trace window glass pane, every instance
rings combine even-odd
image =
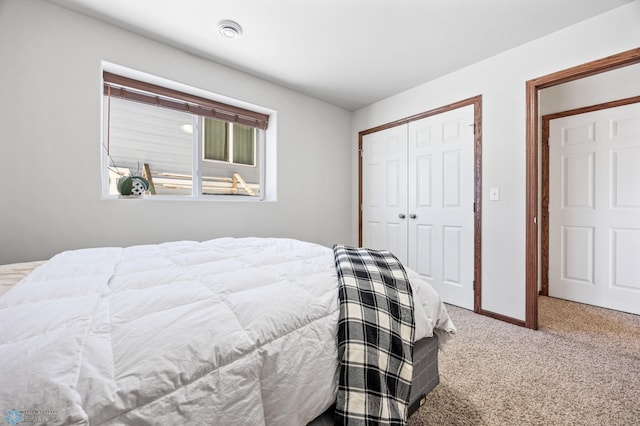
[[[256,167],[220,161],[203,161],[201,165],[202,194],[259,196],[261,191],[260,186],[260,168]],[[252,128],[253,142],[255,146],[257,138],[265,132],[261,130],[254,131]],[[258,150],[252,150],[252,156],[256,157],[256,164],[260,162]],[[233,152],[235,153],[235,136]],[[235,132],[234,128],[231,132]]]
[[[193,143],[192,128],[193,120],[191,114],[112,97],[109,101],[105,96],[105,108],[110,107],[108,122],[109,127],[105,144],[108,156],[109,178],[109,195],[117,194],[117,178],[121,175],[137,174],[142,175],[145,163],[151,173],[151,179],[157,195],[192,195]]]
[[[256,166],[256,135],[258,131],[251,127],[204,118],[204,152],[203,156],[205,160],[219,160],[217,161],[203,161],[202,168],[202,194],[244,195],[255,196],[260,195],[260,182],[259,170]],[[234,155],[229,159],[229,150]]]
[[[229,152],[227,138],[227,126],[225,122],[218,120],[208,118],[204,118],[204,159],[206,160],[229,161]]]
[[[253,128],[237,124],[233,124],[233,162],[237,164],[255,165],[255,160],[254,156],[255,150],[255,129]]]

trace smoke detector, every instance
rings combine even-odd
[[[239,38],[242,34],[242,28],[237,22],[230,20],[221,20],[218,24],[218,29],[221,35],[226,38],[230,39]]]

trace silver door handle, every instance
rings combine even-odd
[[[405,214],[401,213],[397,216],[401,219],[405,219],[406,215],[405,217]]]
[[[416,219],[417,217],[417,215],[415,214],[410,214],[409,217],[411,219]]]

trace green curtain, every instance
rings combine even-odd
[[[237,164],[255,165],[255,151],[254,147],[255,141],[255,129],[253,128],[237,124],[233,124],[233,162]]]
[[[210,160],[229,161],[227,136],[226,123],[215,119],[205,118],[204,121],[204,159]]]

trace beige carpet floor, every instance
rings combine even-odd
[[[427,397],[426,404],[408,420],[410,426],[431,425],[640,425],[640,316],[544,297],[539,300],[539,330],[534,331],[489,318],[454,306],[448,306],[449,312],[458,329],[458,334],[439,355],[440,369],[440,384]]]

